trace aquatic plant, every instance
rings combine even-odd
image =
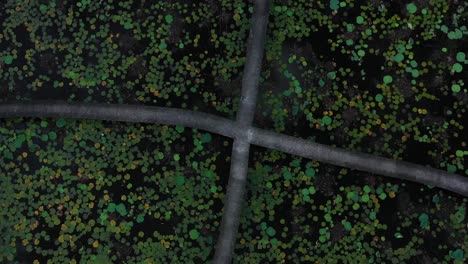
[[[167,1],[82,1],[5,1],[1,34],[0,95],[25,102],[2,103],[0,108],[4,116],[31,116],[42,118],[0,120],[0,185],[12,187],[1,193],[0,257],[5,261],[44,262],[167,262],[176,263],[205,262],[214,256],[221,223],[221,207],[243,201],[239,195],[228,196],[226,175],[229,162],[243,161],[241,174],[247,175],[246,203],[241,207],[239,232],[233,262],[238,263],[283,262],[345,262],[351,259],[363,262],[409,262],[462,263],[466,257],[466,198],[435,188],[439,186],[464,194],[466,145],[463,119],[467,103],[463,77],[465,68],[466,3],[456,4],[438,0],[403,2],[370,1],[365,3],[353,1],[274,1],[271,5],[262,71],[256,73],[261,88],[254,121],[251,109],[243,127],[225,118],[161,106],[187,108],[232,118],[243,109],[243,102],[256,99],[245,95],[246,89],[234,86],[243,78],[250,79],[239,70],[252,56],[245,54],[250,18],[257,11],[249,3],[242,1],[211,1],[189,2]],[[217,133],[236,140],[232,149],[246,150],[246,143],[282,151],[251,147],[249,170],[246,157],[222,155],[231,149],[231,142]],[[377,175],[409,179],[431,185],[420,185]],[[430,169],[396,160],[428,165],[445,171]],[[40,101],[35,99],[59,99],[82,103]],[[137,122],[154,124],[121,124],[107,121]],[[100,119],[105,121],[72,120],[68,118]],[[235,240],[236,227],[228,230]],[[353,170],[348,168],[374,172],[378,175]]]

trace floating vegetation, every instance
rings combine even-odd
[[[61,119],[0,119],[0,261],[10,263],[206,263],[212,258],[219,230],[230,160],[230,141],[217,135],[180,126],[147,125]],[[352,0],[292,1],[274,0],[271,6],[260,91],[255,122],[257,126],[331,145],[427,165],[462,175],[468,175],[466,117],[468,100],[466,87],[467,1],[356,1]],[[17,1],[7,0],[2,3],[0,42],[0,100],[46,99],[91,102],[152,105],[186,108],[234,118],[237,109],[252,7],[251,1],[128,1]],[[466,199],[432,187],[403,182],[290,156],[276,151],[252,148],[247,191],[234,263],[411,263],[464,263],[468,254]]]
[[[31,256],[30,261],[74,262],[78,263],[94,256],[98,258],[109,258],[111,262],[141,262],[147,259],[164,262],[189,262],[195,259],[206,260],[212,252],[218,231],[226,182],[220,176],[227,174],[228,163],[221,153],[228,152],[229,142],[218,136],[209,136],[211,146],[198,149],[193,145],[208,136],[203,133],[166,126],[146,125],[114,124],[95,121],[12,119],[1,121],[0,138],[2,144],[0,148],[1,186],[7,186],[0,195],[2,212],[0,250],[2,260],[10,262],[24,256]],[[168,153],[174,153],[178,158],[168,159]]]
[[[306,263],[310,262],[343,263],[349,262],[382,263],[404,263],[426,259],[434,263],[462,263],[466,246],[466,198],[454,197],[439,190],[435,190],[415,184],[367,176],[363,173],[290,156],[274,151],[256,149],[255,164],[250,171],[248,190],[249,201],[241,220],[241,236],[236,248],[238,255],[235,259],[235,263]],[[333,194],[329,195],[316,191],[317,181],[321,174],[325,177],[336,177],[337,185]],[[409,205],[410,201],[398,197],[413,196],[414,206]],[[283,177],[285,169],[292,175],[287,178]],[[273,156],[279,156],[279,160],[271,161]]]

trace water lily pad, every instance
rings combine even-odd
[[[144,222],[144,216],[143,215],[139,215],[136,220],[138,222],[136,223],[140,223]]]
[[[382,94],[378,94],[375,96],[375,100],[378,102],[381,102],[383,99],[383,95]]]
[[[58,119],[56,122],[56,126],[60,128],[64,127],[67,123],[66,120],[62,119]]]
[[[266,232],[269,236],[273,236],[277,233],[276,232],[272,227],[268,227],[266,230]]]
[[[418,219],[420,222],[420,227],[422,228],[426,228],[428,226],[429,222],[429,217],[426,213],[422,213],[418,218]]]
[[[395,55],[393,59],[394,59],[395,62],[402,62],[404,58],[404,55],[400,53],[399,53]]]
[[[334,10],[338,10],[339,8],[339,2],[340,4],[339,0],[330,0],[329,7],[330,5],[330,9]]]
[[[451,89],[452,91],[458,93],[456,92],[460,92],[461,88],[459,84],[453,84],[451,87]]]
[[[129,29],[133,27],[132,23],[130,22],[125,22],[124,24],[124,28],[127,29]]]
[[[345,229],[349,231],[350,230],[352,229],[352,226],[350,222],[346,221],[342,221],[342,223]]]
[[[458,62],[464,62],[466,58],[466,56],[464,52],[459,52],[456,54],[456,58]]]
[[[366,202],[370,201],[369,200],[369,195],[368,194],[364,194],[361,198],[361,201]]]
[[[127,211],[125,205],[121,203],[122,204],[117,205],[116,210],[121,216],[125,216],[127,213]]]
[[[162,41],[159,46],[159,50],[164,50],[168,47],[167,46],[166,42]]]
[[[366,193],[370,193],[371,190],[369,186],[367,185],[366,184],[363,188],[363,191]]]
[[[4,60],[5,64],[11,64],[13,61],[13,56],[9,55],[8,55],[4,57]]]
[[[316,192],[316,190],[314,186],[310,186],[308,189],[309,193],[311,194],[315,194]]]
[[[417,12],[417,8],[415,4],[413,3],[411,3],[406,6],[406,7],[409,13],[413,14]]]
[[[176,179],[177,186],[178,184],[179,186],[184,184],[185,182],[185,177],[183,176],[177,176]]]
[[[48,141],[49,140],[49,136],[46,134],[45,134],[41,136],[41,140],[44,141]]]
[[[458,260],[462,260],[464,258],[464,254],[463,250],[459,249],[454,250],[456,251],[450,251],[450,256],[454,259]]]
[[[329,116],[324,116],[322,119],[322,123],[325,125],[330,125],[332,122],[332,118]]]
[[[451,173],[455,173],[457,169],[457,167],[455,165],[451,164],[447,166],[447,171]]]
[[[56,132],[52,131],[48,133],[48,135],[49,139],[54,140],[58,137],[57,136]]]
[[[115,212],[116,208],[116,204],[114,203],[109,203],[108,207],[107,208],[108,212],[112,212],[111,213]]]
[[[192,240],[194,240],[198,239],[199,235],[199,232],[195,229],[193,229],[189,231],[189,235]]]
[[[173,16],[169,14],[165,16],[165,21],[170,24],[173,22]]]
[[[175,127],[177,132],[182,133],[184,131],[184,127],[182,126],[177,126]]]
[[[9,151],[5,150],[4,152],[3,150],[3,156],[6,158],[11,160],[12,158],[13,160],[13,154]]]
[[[452,67],[453,71],[458,73],[462,72],[463,68],[463,66],[459,63],[455,63]]]
[[[364,18],[362,16],[358,16],[356,19],[356,23],[358,24],[362,24],[364,22]]]
[[[387,84],[392,83],[393,79],[392,76],[388,75],[387,75],[385,76],[384,76],[383,80],[385,84]]]
[[[207,133],[204,133],[201,138],[202,139],[200,139],[202,143],[207,143],[211,142],[212,138],[211,134]]]
[[[314,168],[307,168],[305,172],[306,176],[311,177],[315,176],[316,173]]]

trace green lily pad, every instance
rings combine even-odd
[[[382,102],[383,99],[383,95],[382,94],[378,94],[375,96],[375,100],[378,102]]]
[[[195,240],[199,238],[199,232],[195,229],[193,229],[189,231],[189,235],[192,240]]]
[[[165,21],[170,24],[173,22],[173,16],[169,14],[165,16]]]
[[[307,168],[305,172],[306,176],[310,177],[314,177],[316,173],[314,168]]]
[[[124,204],[119,204],[118,206],[117,204],[116,210],[121,216],[125,216],[127,213],[127,212],[126,208]]]
[[[370,193],[371,189],[368,185],[366,185],[363,187],[363,191],[366,193]]]
[[[268,227],[266,230],[266,232],[269,236],[273,236],[277,233],[276,232],[272,227]]]
[[[384,76],[383,80],[385,84],[387,84],[392,83],[393,79],[392,76],[388,75],[387,75],[385,76]]]
[[[310,186],[308,189],[309,193],[311,194],[315,194],[316,192],[316,190],[314,186]]]
[[[395,62],[402,62],[404,58],[404,55],[400,53],[399,53],[395,55],[393,59]]]
[[[207,143],[211,142],[212,138],[211,134],[207,133],[206,133],[202,135],[201,139],[200,139],[202,143]]]
[[[429,217],[426,213],[422,213],[418,218],[418,219],[420,222],[420,227],[422,228],[426,228],[428,226],[429,222]]]
[[[466,58],[466,56],[464,52],[459,52],[456,54],[456,58],[458,62],[464,62]]]
[[[144,216],[143,215],[139,215],[136,220],[138,222],[136,223],[140,223],[144,222]]]
[[[116,204],[114,203],[109,203],[108,207],[107,208],[108,212],[112,212],[111,213],[115,212],[116,208]]]
[[[330,0],[329,7],[330,5],[330,9],[334,10],[338,10],[339,8],[339,0]]]
[[[461,88],[459,84],[453,84],[451,87],[451,89],[452,91],[457,93],[461,91]]]
[[[358,16],[356,19],[356,23],[358,24],[362,24],[364,22],[364,18],[362,16]]]
[[[183,185],[185,182],[185,177],[183,176],[178,176],[177,175],[176,180],[177,185]]]
[[[184,127],[182,126],[176,126],[176,130],[178,133],[182,133],[184,131]]]
[[[13,56],[9,55],[8,55],[4,57],[4,60],[5,64],[11,64],[13,61]]]
[[[332,122],[332,118],[329,116],[324,116],[322,119],[322,123],[325,125],[330,125]]]
[[[48,133],[48,135],[49,139],[54,140],[58,137],[57,136],[56,132],[52,131]]]
[[[361,201],[366,202],[370,201],[368,200],[370,199],[368,194],[364,194],[361,198]]]
[[[124,28],[127,29],[129,29],[133,27],[132,23],[130,22],[125,22],[124,24]]]
[[[58,119],[56,122],[56,126],[60,128],[64,127],[67,123],[67,121],[63,119]]]
[[[159,50],[164,50],[168,47],[167,46],[166,42],[162,41],[159,46]]]
[[[352,227],[351,223],[347,221],[343,221],[342,223],[345,229],[349,231],[353,228]]]
[[[464,258],[464,254],[463,250],[459,249],[454,250],[456,251],[450,251],[450,256],[454,259],[458,260],[462,260]]]
[[[5,150],[4,152],[3,150],[3,156],[6,158],[11,160],[12,158],[13,160],[13,154],[9,151]]]
[[[458,73],[462,72],[463,68],[463,66],[459,63],[455,63],[452,67],[453,71]]]
[[[415,4],[413,3],[411,3],[406,6],[406,7],[409,13],[413,14],[417,12],[417,8]]]

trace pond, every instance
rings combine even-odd
[[[0,260],[6,263],[205,263],[212,261],[219,231],[229,173],[232,140],[206,131],[175,126],[48,118],[0,119]],[[466,130],[467,92],[467,2],[438,0],[422,1],[350,0],[300,1],[272,0],[254,126],[347,149],[415,163],[467,176],[468,134]],[[166,1],[61,0],[9,1],[0,4],[0,100],[63,100],[77,102],[148,105],[184,108],[234,119],[239,101],[246,47],[253,2],[240,0]],[[253,146],[251,151],[247,189],[233,263],[464,263],[468,254],[466,208],[467,198],[442,189],[335,166]]]

